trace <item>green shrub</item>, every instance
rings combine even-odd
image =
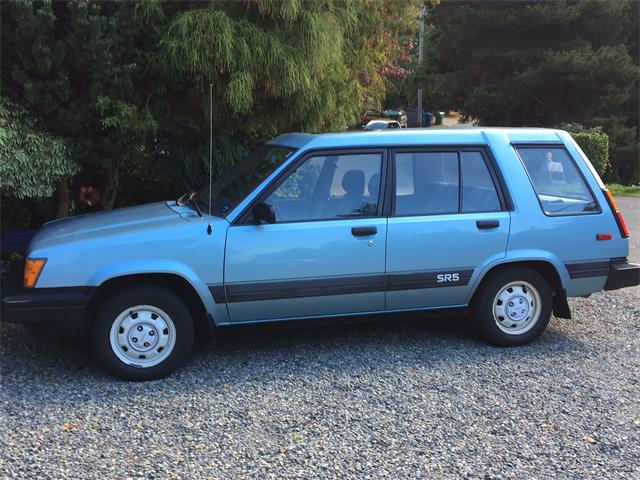
[[[611,193],[615,196],[628,196],[640,198],[640,185],[623,185],[616,183],[607,183],[607,187]]]
[[[195,148],[190,148],[176,145],[167,147],[165,162],[166,176],[171,179],[177,192],[193,191],[208,185],[209,147],[208,142]],[[213,145],[212,179],[214,179],[223,174],[248,155],[249,150],[245,144],[235,139],[228,132],[214,136]]]
[[[10,195],[20,198],[30,198],[47,197],[53,194],[55,182],[60,179],[77,171],[77,166],[72,162],[69,146],[62,138],[50,134],[40,129],[35,118],[17,105],[0,96],[0,189],[4,195]]]
[[[640,150],[638,132],[625,117],[617,116],[610,116],[608,117],[598,117],[593,119],[595,124],[600,125],[609,137],[609,155],[611,167],[607,177],[607,181],[629,185],[640,184],[640,162],[638,158],[638,153]]]
[[[610,167],[609,158],[609,139],[607,134],[599,127],[588,128],[578,123],[566,123],[558,127],[569,132],[589,159],[600,176],[603,177],[608,171]]]
[[[609,144],[607,134],[600,132],[585,131],[583,132],[570,133],[587,156],[600,176],[604,176],[609,168]]]

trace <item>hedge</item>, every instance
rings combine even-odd
[[[609,139],[607,134],[603,132],[601,127],[587,128],[579,124],[564,124],[559,127],[569,132],[589,159],[600,176],[603,177],[610,167],[609,158]]]

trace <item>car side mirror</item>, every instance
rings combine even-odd
[[[261,202],[254,206],[252,211],[254,220],[256,224],[271,224],[276,222],[275,210],[273,206],[263,202]]]

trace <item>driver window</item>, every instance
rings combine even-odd
[[[376,216],[380,192],[380,175],[382,164],[382,156],[379,152],[370,154],[352,154],[332,156],[317,156],[309,158],[287,177],[265,201],[274,207],[277,223],[286,222]]]
[[[314,193],[323,164],[323,157],[312,157],[296,169],[272,194],[268,199],[278,202],[284,200],[296,200],[300,201],[312,198]]]

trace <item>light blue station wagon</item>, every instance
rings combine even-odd
[[[45,225],[30,244],[22,286],[2,299],[3,317],[36,331],[49,330],[90,336],[97,358],[113,373],[125,379],[151,379],[168,375],[189,355],[196,333],[240,325],[332,318],[336,320],[413,312],[471,312],[472,324],[487,341],[500,346],[523,345],[537,338],[545,329],[551,316],[571,318],[567,298],[640,284],[640,266],[628,263],[628,232],[618,208],[584,153],[566,132],[546,129],[471,128],[426,130],[414,129],[332,134],[284,134],[263,145],[230,172],[217,179],[209,189],[170,201],[53,221]]]

